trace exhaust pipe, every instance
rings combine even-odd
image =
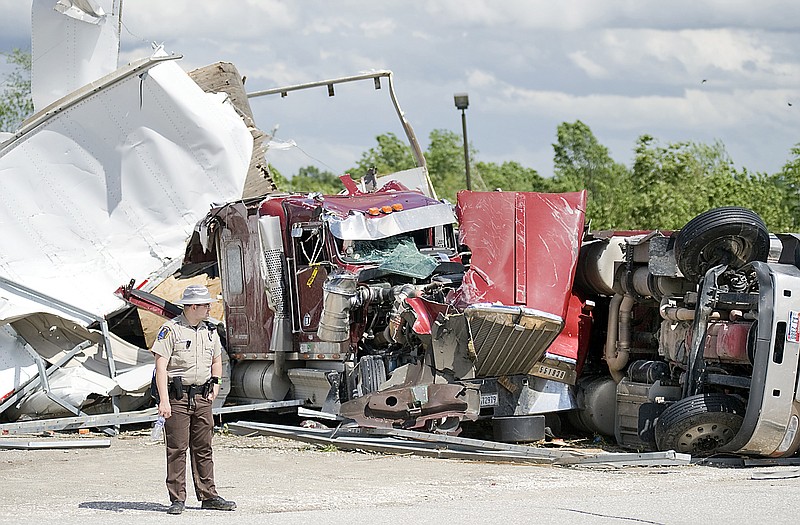
[[[321,340],[331,342],[339,342],[348,341],[350,334],[350,328],[349,311],[357,294],[357,275],[342,272],[329,275],[323,286],[324,295],[323,300],[323,309],[317,331],[317,335]]]
[[[261,272],[267,293],[269,307],[274,313],[272,335],[269,348],[271,352],[275,352],[275,373],[281,375],[285,372],[284,357],[283,352],[292,351],[290,318],[287,314],[286,291],[284,274],[285,260],[281,230],[279,217],[265,216],[258,219],[258,230],[262,248],[261,259]]]
[[[624,370],[628,362],[631,343],[631,331],[632,309],[635,302],[632,295],[615,294],[610,303],[607,336],[604,355],[611,376],[618,385],[624,377]]]

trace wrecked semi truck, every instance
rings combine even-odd
[[[585,193],[460,192],[456,208],[394,182],[369,192],[345,177],[346,195],[276,194],[217,207],[207,216],[196,239],[216,251],[222,285],[231,373],[231,399],[239,401],[297,399],[365,426],[415,428],[455,433],[461,421],[489,418],[512,421],[509,432],[522,438],[533,417],[552,425],[564,420],[584,430],[615,437],[622,446],[642,450],[675,450],[701,455],[725,451],[768,456],[792,456],[800,445],[796,393],[800,267],[797,235],[771,236],[759,216],[743,208],[721,208],[699,215],[678,232],[584,232]],[[204,253],[195,242],[188,258]]]
[[[233,360],[230,399],[282,400],[287,395],[369,426],[456,430],[461,420],[477,420],[483,406],[497,406],[497,392],[482,391],[483,378],[522,376],[533,370],[563,378],[570,372],[562,367],[560,357],[547,352],[561,331],[569,300],[584,219],[585,193],[551,195],[496,193],[490,201],[477,194],[465,194],[455,217],[452,206],[391,182],[376,192],[362,192],[351,183],[349,194],[332,196],[272,194],[260,199],[231,203],[213,210],[202,225],[206,243],[216,249],[222,285],[229,357]],[[514,223],[521,220],[530,231],[530,252],[543,250],[548,239],[563,271],[540,270],[534,258],[522,258],[510,280],[506,266],[527,249],[518,243]],[[566,384],[555,389],[558,397],[566,396]],[[464,242],[475,244],[467,253]],[[485,205],[496,207],[490,216]],[[462,225],[457,239],[455,223]]]

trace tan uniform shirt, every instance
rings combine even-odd
[[[190,326],[183,314],[163,323],[152,348],[152,352],[168,359],[167,373],[170,378],[181,377],[183,385],[202,385],[211,378],[211,366],[214,358],[221,355],[221,344],[216,329],[209,327],[205,321],[201,321],[197,328]]]

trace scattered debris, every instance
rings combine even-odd
[[[800,478],[800,470],[792,470],[790,471],[774,471],[760,472],[754,473],[751,477],[751,479],[756,480],[772,480],[785,479]]]
[[[800,409],[796,389],[800,349],[800,293],[800,234],[771,234],[755,212],[739,207],[716,208],[691,219],[680,231],[591,232],[585,225],[586,191],[557,194],[505,191],[459,193],[456,205],[436,198],[419,145],[397,102],[390,70],[247,93],[233,64],[220,63],[186,74],[163,49],[119,69],[85,24],[102,25],[101,42],[115,42],[113,19],[90,1],[56,3],[55,12],[42,0],[35,3],[34,21],[75,36],[86,57],[41,54],[58,33],[38,41],[34,58],[37,113],[0,143],[1,222],[6,233],[0,239],[0,432],[97,427],[112,435],[119,425],[153,420],[149,387],[153,367],[141,308],[166,317],[181,313],[159,294],[170,277],[218,279],[225,309],[220,327],[231,362],[223,380],[231,395],[214,413],[301,408],[310,428],[260,427],[261,431],[342,447],[499,461],[609,466],[686,464],[690,457],[724,453],[790,457],[800,448]],[[387,89],[418,166],[392,175],[368,169],[360,181],[341,176],[346,191],[336,195],[276,193],[264,156],[266,137],[254,124],[249,99],[317,88],[358,81]],[[462,421],[496,418],[498,440],[534,441],[544,437],[547,415],[595,435],[612,436],[626,449],[663,452],[588,454],[491,442],[457,441]],[[73,85],[41,76],[82,62]],[[343,420],[385,431],[341,427],[329,433],[316,420]],[[397,427],[434,432],[425,438]]]
[[[397,429],[374,429],[341,426],[334,429],[305,428],[271,424],[239,421],[228,425],[231,431],[242,434],[281,437],[323,446],[333,445],[342,450],[361,450],[373,452],[401,454],[413,454],[430,457],[507,463],[526,463],[563,466],[595,466],[619,468],[637,466],[677,466],[690,464],[690,456],[672,451],[647,453],[611,453],[589,454],[574,450],[555,450],[437,434]]]
[[[0,449],[42,450],[49,449],[64,449],[87,448],[107,448],[111,446],[111,439],[97,438],[93,439],[87,438],[88,439],[68,440],[42,441],[27,441],[19,439],[0,439]]]

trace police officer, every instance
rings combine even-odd
[[[214,481],[212,446],[213,423],[212,404],[219,392],[222,368],[220,339],[213,324],[207,321],[212,299],[207,288],[201,285],[190,285],[184,291],[179,304],[183,305],[183,313],[162,325],[152,349],[155,359],[155,374],[158,397],[158,414],[166,419],[164,427],[166,438],[167,472],[166,483],[171,503],[168,514],[179,514],[185,509],[186,491],[186,449],[190,449],[193,484],[202,509],[235,510],[236,504],[221,497],[217,493]]]

